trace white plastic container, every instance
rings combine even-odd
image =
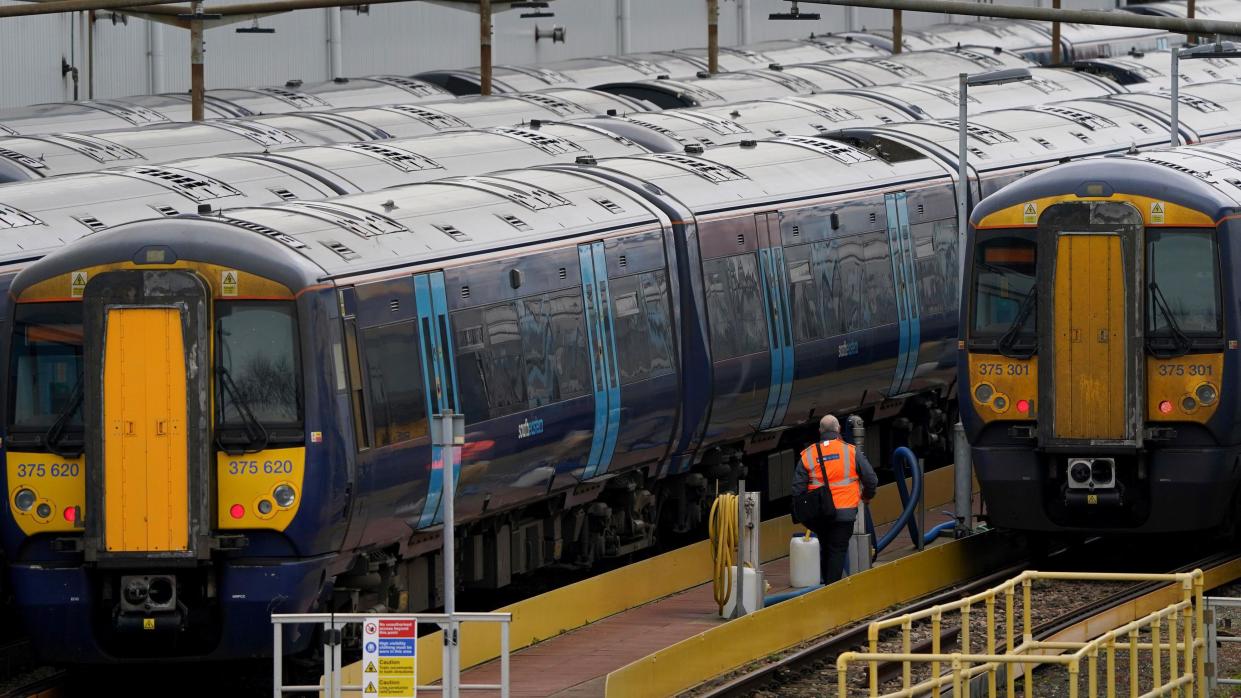
[[[793,537],[790,542],[790,585],[795,588],[803,588],[815,586],[820,583],[820,541],[815,537],[807,538],[801,535]]]
[[[744,607],[747,612],[754,612],[760,608],[760,600],[764,593],[760,586],[759,577],[753,569],[744,566],[742,570],[744,583],[743,598]],[[730,595],[721,614],[725,618],[729,618],[732,614],[737,595],[736,568],[732,567],[729,572],[732,583]]]

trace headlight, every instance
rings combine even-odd
[[[52,512],[52,508],[48,503],[44,502],[39,504],[36,508],[35,513],[38,518],[43,519],[51,518]]]
[[[269,515],[273,509],[273,505],[271,501],[267,499],[262,499],[258,501],[256,508],[259,514],[263,516]]]
[[[290,485],[282,484],[275,488],[273,492],[273,497],[276,503],[282,508],[287,508],[293,505],[296,498],[296,492]]]
[[[1195,392],[1198,402],[1204,405],[1210,405],[1217,399],[1217,391],[1215,387],[1207,382],[1198,386]]]
[[[1191,412],[1195,410],[1198,405],[1193,395],[1187,395],[1182,398],[1181,407],[1184,412]]]
[[[1007,397],[1003,395],[997,395],[993,398],[992,405],[993,409],[998,412],[1002,412],[1006,411],[1009,405]]]
[[[28,512],[33,506],[37,498],[36,494],[28,488],[24,488],[17,491],[14,497],[14,504],[19,511]]]
[[[994,389],[990,384],[982,383],[975,388],[974,395],[977,401],[984,404],[990,401],[994,394]]]

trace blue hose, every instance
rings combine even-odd
[[[875,556],[884,549],[899,535],[901,528],[907,528],[912,541],[916,543],[920,540],[920,535],[914,515],[918,503],[921,498],[923,485],[921,468],[914,453],[906,447],[898,447],[893,454],[893,466],[896,477],[895,481],[903,506],[901,514],[887,533],[875,543],[874,550]],[[874,525],[867,508],[867,530],[874,536]],[[905,481],[907,474],[912,476],[912,492],[907,487]]]
[[[824,585],[818,584],[813,586],[794,589],[764,597],[764,606],[770,606],[802,595],[821,588]]]
[[[946,521],[932,528],[925,534],[924,543],[928,543],[932,542],[942,533],[954,530],[957,524],[957,523],[954,517],[952,520]]]

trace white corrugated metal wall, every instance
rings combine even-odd
[[[186,91],[189,85],[188,32],[101,10],[90,27],[84,14],[0,19],[0,107],[73,99],[72,76],[62,74],[62,62],[79,67],[79,96],[100,98],[163,91]],[[553,4],[554,18],[522,19],[519,10],[497,13],[494,22],[495,63],[525,64],[622,51],[618,14],[628,9],[628,50],[647,51],[706,45],[705,0],[559,0]],[[477,16],[471,12],[423,2],[371,5],[368,11],[341,9],[343,75],[408,74],[432,68],[477,65]],[[332,78],[329,41],[332,10],[314,9],[260,19],[260,26],[276,28],[276,34],[236,34],[234,25],[206,31],[206,71],[208,87],[279,84],[295,77],[309,82]],[[891,14],[882,10],[858,10],[850,28],[846,8],[803,5],[803,11],[819,11],[824,18],[817,21],[768,21],[768,13],[787,10],[784,0],[721,0],[720,33],[722,45],[737,45],[742,15],[748,15],[749,42],[868,27],[888,27]],[[566,42],[534,41],[535,28],[565,27]],[[944,15],[906,14],[905,27],[914,28],[945,20]],[[1115,0],[1071,0],[1064,5],[1079,8],[1112,7]],[[1021,4],[1039,4],[1040,0],[1017,0]],[[1,6],[17,0],[0,0]]]

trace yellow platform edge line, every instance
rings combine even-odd
[[[1001,534],[986,533],[928,549],[846,578],[840,582],[715,627],[620,668],[607,676],[605,696],[673,696],[750,662],[836,630],[860,618],[868,617],[896,604],[905,603],[1016,560],[1020,552]]]
[[[605,618],[709,582],[712,577],[710,546],[705,540],[495,610],[513,614],[510,630],[510,652],[515,651]],[[499,627],[491,624],[463,624],[460,636],[461,667],[465,669],[498,658],[500,653]],[[790,537],[802,529],[786,516],[762,522],[760,547],[764,562],[787,556]],[[438,631],[417,640],[418,682],[424,686],[442,678],[442,633]],[[923,481],[927,502],[936,502],[927,509],[928,529],[940,520],[936,508],[953,500],[953,467],[949,466],[929,472]],[[902,508],[894,482],[879,488],[870,510],[877,526],[894,521]],[[357,684],[361,679],[361,665],[354,663],[342,668],[345,684]]]

